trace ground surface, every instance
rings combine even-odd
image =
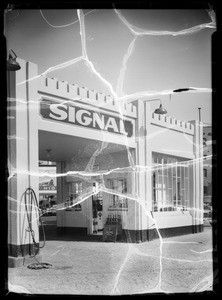
[[[161,292],[168,293],[205,291],[206,290],[212,290],[213,271],[212,264],[212,227],[206,226],[203,233],[193,234],[136,244],[116,243],[109,243],[90,241],[81,241],[59,240],[51,239],[46,242],[45,246],[41,251],[42,257],[42,261],[52,264],[52,267],[48,269],[32,270],[26,267],[28,263],[24,262],[24,266],[17,268],[10,268],[8,274],[9,290],[15,292],[37,294],[81,294],[92,295],[131,294]],[[45,222],[53,222],[53,217],[48,217]]]

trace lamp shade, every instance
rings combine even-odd
[[[166,114],[167,112],[167,110],[162,107],[162,104],[160,104],[160,107],[155,110],[154,113],[159,114]]]
[[[17,61],[16,63],[16,59],[11,57],[9,57],[9,60],[7,62],[7,70],[10,71],[16,71],[20,69],[21,69],[21,67]]]
[[[7,61],[7,70],[10,71],[16,71],[20,69],[21,69],[21,67],[17,61],[16,63],[16,58],[17,56],[13,50],[11,48],[9,51],[9,59]]]

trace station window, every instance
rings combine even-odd
[[[81,194],[82,192],[82,182],[80,181],[78,182],[72,182],[70,188],[71,188],[70,193],[70,194],[74,194],[72,195],[77,196]]]
[[[82,182],[80,181],[76,182],[73,182],[69,184],[69,192],[66,203],[68,207],[73,205],[76,198],[82,194]],[[81,210],[81,204],[78,204],[74,206],[74,210]]]
[[[153,160],[152,183],[152,211],[170,211],[182,209],[187,210],[190,206],[192,196],[191,192],[193,171],[192,170],[192,164],[187,161],[181,159],[176,157],[161,154],[153,153]]]
[[[127,194],[127,180],[125,179],[108,179],[108,186],[113,192],[113,194],[110,194],[110,208],[118,208],[116,209],[128,208],[128,202],[126,197],[123,196]]]
[[[204,171],[204,178],[207,178],[207,169],[202,170]]]

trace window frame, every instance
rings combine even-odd
[[[128,182],[127,178],[123,177],[119,177],[119,178],[107,178],[108,188],[114,192],[113,194],[111,193],[109,193],[109,205],[108,210],[128,210],[128,201],[127,197],[124,197],[125,194],[126,196],[128,189]],[[124,182],[124,184],[122,184],[122,196],[118,195],[120,191],[117,191],[116,186],[117,188],[120,186],[116,185],[115,186],[115,182],[119,182],[120,181]],[[118,194],[114,194],[116,190],[118,193]]]
[[[78,196],[82,194],[83,188],[83,183],[80,179],[79,181],[73,181],[68,184],[68,194],[66,204],[68,207],[73,205],[73,200],[77,198]],[[82,206],[80,203],[76,205],[74,205],[73,210],[76,211],[80,211],[82,210]],[[78,189],[77,187],[78,184]]]
[[[153,152],[152,155],[153,168],[152,173],[152,211],[167,211],[184,210],[188,210],[192,199],[191,190],[190,183],[191,185],[191,175],[192,164],[190,164],[190,160],[184,158]]]

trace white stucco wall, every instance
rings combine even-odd
[[[142,206],[138,207],[139,223],[139,228],[142,229],[153,228],[153,221],[152,216],[157,218],[157,223],[163,228],[181,226],[181,224],[192,225],[193,223],[191,215],[181,215],[181,212],[170,212],[171,214],[164,212],[155,215],[150,213],[152,210],[152,184],[151,180],[152,154],[154,152],[180,157],[187,160],[192,160],[196,158],[196,152],[194,146],[195,128],[193,124],[177,120],[175,118],[163,115],[156,115],[151,112],[149,103],[147,102],[138,101],[137,108],[139,117],[136,126],[136,140],[138,145],[137,150],[137,165],[145,172],[140,172],[138,175],[138,193]],[[195,185],[195,181],[193,181],[191,186]],[[170,219],[173,214],[174,218]],[[194,192],[192,197],[195,197]]]
[[[89,207],[89,200],[87,200],[81,203],[82,210],[81,211],[69,210],[65,210],[57,211],[57,226],[60,227],[80,227],[87,228],[89,220],[91,217],[90,211],[88,205]]]
[[[10,176],[14,173],[13,179],[9,185],[9,209],[8,213],[9,219],[8,243],[14,245],[32,244],[31,232],[27,231],[28,227],[27,217],[24,203],[24,193],[30,186],[34,191],[38,199],[38,122],[37,87],[38,85],[37,80],[27,81],[27,78],[36,77],[38,70],[37,65],[20,59],[16,59],[22,68],[14,74],[15,78],[13,84],[10,88],[10,97],[13,97],[15,101],[11,103],[15,106],[10,108],[14,118],[9,120],[10,124],[8,131],[9,144],[13,140],[10,151],[8,154]],[[38,209],[33,202],[32,213],[32,226],[35,236],[35,240],[38,244],[39,239],[38,216]]]
[[[171,212],[154,212],[152,213],[156,223],[155,223],[157,228],[159,229],[168,228],[180,227],[187,226],[191,226],[192,224],[192,217],[189,211],[175,211]]]

